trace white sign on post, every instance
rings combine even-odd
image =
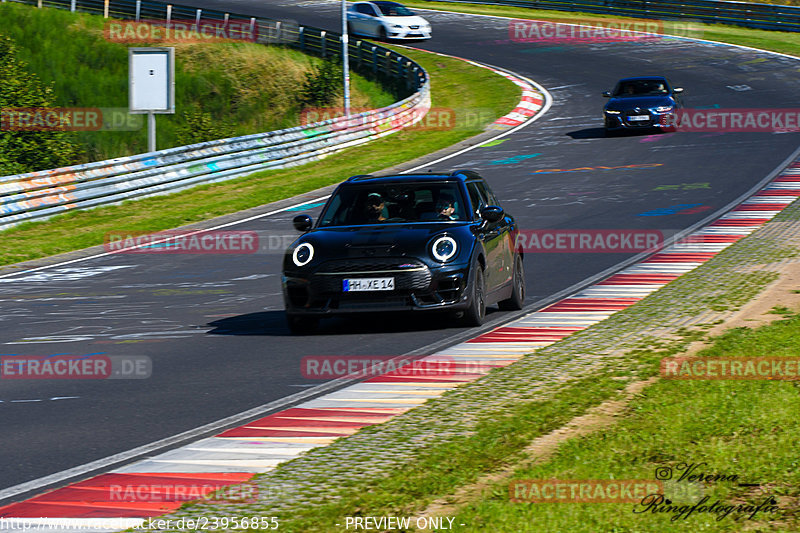
[[[148,113],[148,150],[152,152],[156,150],[155,120],[154,113],[169,114],[175,114],[174,87],[174,47],[148,47],[146,48],[129,48],[129,110],[131,114],[142,113]]]

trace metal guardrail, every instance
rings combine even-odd
[[[11,176],[0,177],[0,231],[27,221],[43,219],[72,210],[116,203],[135,198],[169,193],[197,185],[218,182],[262,170],[289,167],[320,159],[337,151],[393,133],[422,119],[430,108],[430,87],[426,72],[414,61],[382,46],[358,40],[349,44],[348,50],[351,64],[358,70],[367,71],[400,81],[414,94],[401,101],[381,109],[352,115],[349,120],[342,117],[277,131],[212,141],[104,161]],[[341,35],[291,23],[162,3],[136,0],[65,0],[10,0],[15,2],[48,7],[65,8],[124,19],[143,20],[250,20],[258,42],[269,44],[279,43],[324,57],[341,55]]]
[[[628,17],[666,20],[673,19],[690,19],[698,22],[733,25],[759,29],[800,32],[800,7],[786,5],[737,2],[732,2],[721,0],[575,0],[571,1],[551,0],[438,0],[444,2],[452,2],[519,7],[622,16]]]

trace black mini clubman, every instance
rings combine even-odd
[[[319,318],[356,312],[450,310],[458,312],[466,325],[478,326],[483,322],[487,305],[498,303],[501,309],[522,309],[525,294],[522,248],[515,247],[517,230],[514,219],[504,212],[485,180],[474,171],[463,170],[447,174],[427,174],[353,177],[338,186],[327,202],[315,225],[307,214],[294,217],[294,227],[304,233],[286,251],[283,263],[282,285],[289,328],[297,334],[315,329]]]

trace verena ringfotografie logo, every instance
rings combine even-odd
[[[168,22],[161,20],[121,21],[114,21],[105,23],[104,33],[105,39],[112,42],[129,43],[203,43],[239,41],[258,42],[259,28],[249,19],[235,20],[237,19],[221,20],[202,19],[198,20],[191,19],[189,20],[172,20]]]
[[[618,230],[612,229],[604,230],[572,229],[554,230],[519,230],[516,236],[516,246],[527,253],[638,253],[647,251],[654,252],[661,248],[664,242],[663,232],[658,230],[636,230],[630,229]]]
[[[61,354],[50,356],[12,355],[0,357],[0,378],[5,379],[140,379],[150,378],[152,371],[152,362],[149,356],[108,356],[100,354],[79,355],[69,354]]]
[[[618,20],[614,19],[602,20],[593,19],[561,21],[526,20],[512,20],[509,24],[509,38],[512,42],[525,43],[556,43],[567,44],[659,41],[668,37],[687,37],[698,38],[702,36],[702,32],[696,24],[690,21],[684,22],[649,20]]]

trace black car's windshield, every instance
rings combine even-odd
[[[647,96],[668,95],[669,91],[666,84],[663,80],[653,80],[636,80],[620,82],[612,96],[616,97]]]
[[[385,16],[412,16],[415,14],[407,8],[401,5],[393,3],[376,2],[375,5],[377,5],[381,12]]]
[[[458,220],[467,220],[464,200],[456,183],[450,182],[410,182],[412,183],[350,184],[341,186],[330,200],[319,221],[319,227],[350,225],[382,224]]]

